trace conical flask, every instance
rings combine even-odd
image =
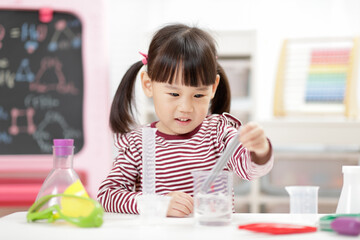
[[[78,175],[73,168],[74,139],[53,139],[53,167],[51,171],[46,178],[37,196],[36,200],[44,196],[52,194],[59,194],[64,192],[68,193],[69,186],[74,186],[78,189],[82,189],[82,193],[76,193],[76,195],[82,195],[88,196],[80,180]],[[46,205],[51,206],[57,203],[58,199],[56,197]]]
[[[343,185],[337,207],[336,212],[338,214],[360,214],[360,166],[342,166],[343,178]]]

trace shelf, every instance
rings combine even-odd
[[[271,140],[274,147],[279,147],[286,146],[284,147],[300,146],[304,147],[319,146],[332,146],[336,148],[346,147],[345,148],[353,147],[355,148],[360,146],[360,121],[356,120],[348,120],[326,117],[328,118],[306,118],[286,118],[261,121],[259,123],[264,129],[267,135]]]
[[[289,196],[273,196],[265,194],[260,194],[259,199],[260,204],[289,204],[290,198],[289,200]],[[319,204],[323,204],[332,205],[337,204],[338,200],[337,198],[331,197],[318,197],[318,200]]]

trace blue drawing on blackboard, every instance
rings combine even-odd
[[[50,42],[48,46],[48,50],[51,52],[53,52],[57,50],[57,43],[55,42]]]
[[[37,38],[37,34],[35,24],[30,24],[30,26],[29,27],[28,23],[24,23],[21,28],[21,39],[22,41],[26,41],[24,46],[28,53],[33,53],[38,47]],[[28,40],[29,39],[31,40]]]
[[[38,48],[39,44],[37,42],[33,41],[30,41],[30,40],[26,42],[24,46],[25,48],[28,52],[28,53],[32,53]]]
[[[55,24],[55,31],[52,37],[48,46],[48,51],[53,52],[59,49],[68,49],[71,47],[75,49],[80,48],[81,44],[81,39],[80,37],[75,35],[65,20],[58,20]],[[60,35],[64,35],[65,39],[60,39]]]
[[[74,20],[69,20],[67,23],[67,24],[70,28],[74,28],[81,27],[81,23],[80,23],[79,19],[72,19]]]
[[[65,119],[59,112],[54,111],[50,111],[46,113],[44,118],[38,126],[36,131],[33,135],[34,139],[37,143],[42,152],[48,153],[52,152],[52,144],[53,146],[52,140],[53,136],[48,132],[48,126],[51,125],[51,131],[54,131],[55,128],[59,127],[61,132],[62,136],[56,136],[56,138],[71,138],[76,139],[81,137],[82,135],[81,131],[71,128],[67,123]]]
[[[12,142],[12,137],[8,134],[5,132],[0,132],[0,143],[9,144]]]
[[[35,78],[35,76],[31,70],[29,64],[29,60],[26,58],[22,60],[18,69],[16,73],[15,80],[19,82],[33,82]]]
[[[0,107],[0,120],[8,120],[9,115],[4,109],[1,105]]]
[[[50,91],[56,91],[63,94],[67,93],[71,94],[76,95],[78,94],[78,90],[73,83],[67,83],[64,74],[62,70],[62,63],[56,58],[46,57],[41,60],[40,68],[35,77],[35,81],[29,84],[29,88],[31,91],[35,91],[43,93]],[[53,83],[47,82],[47,79],[43,79],[43,76],[46,71],[53,71],[56,77],[57,82]]]
[[[43,41],[46,38],[47,34],[47,26],[44,24],[39,24],[39,25],[24,23],[21,27],[21,39],[24,43],[25,41],[24,47],[27,51],[30,54],[34,53],[38,48],[39,46],[39,42]],[[12,32],[11,37],[14,38],[18,37],[16,29],[12,29],[11,34]]]
[[[29,27],[28,23],[24,23],[21,28],[21,39],[22,41],[26,41],[28,39],[33,40],[37,40],[37,34],[35,24],[30,24],[30,26]]]
[[[79,48],[81,45],[81,41],[80,37],[74,37],[73,41],[72,39],[72,44],[73,48]]]
[[[34,133],[36,129],[36,127],[34,123],[33,118],[35,114],[35,110],[33,108],[21,109],[16,108],[12,108],[10,112],[11,116],[11,125],[8,130],[11,135],[17,135],[20,133],[26,133],[30,135]],[[26,119],[26,125],[21,125],[23,126],[18,125],[18,118],[20,118],[21,117],[25,117]]]

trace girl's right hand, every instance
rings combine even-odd
[[[178,191],[174,191],[167,194],[167,196],[170,196],[171,198],[168,208],[167,215],[169,217],[185,217],[189,215],[193,212],[193,206],[194,202],[192,197],[190,195],[183,192]]]

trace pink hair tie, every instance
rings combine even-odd
[[[148,61],[148,55],[141,52],[138,52],[145,58],[142,59],[142,63],[145,65],[147,65]]]

